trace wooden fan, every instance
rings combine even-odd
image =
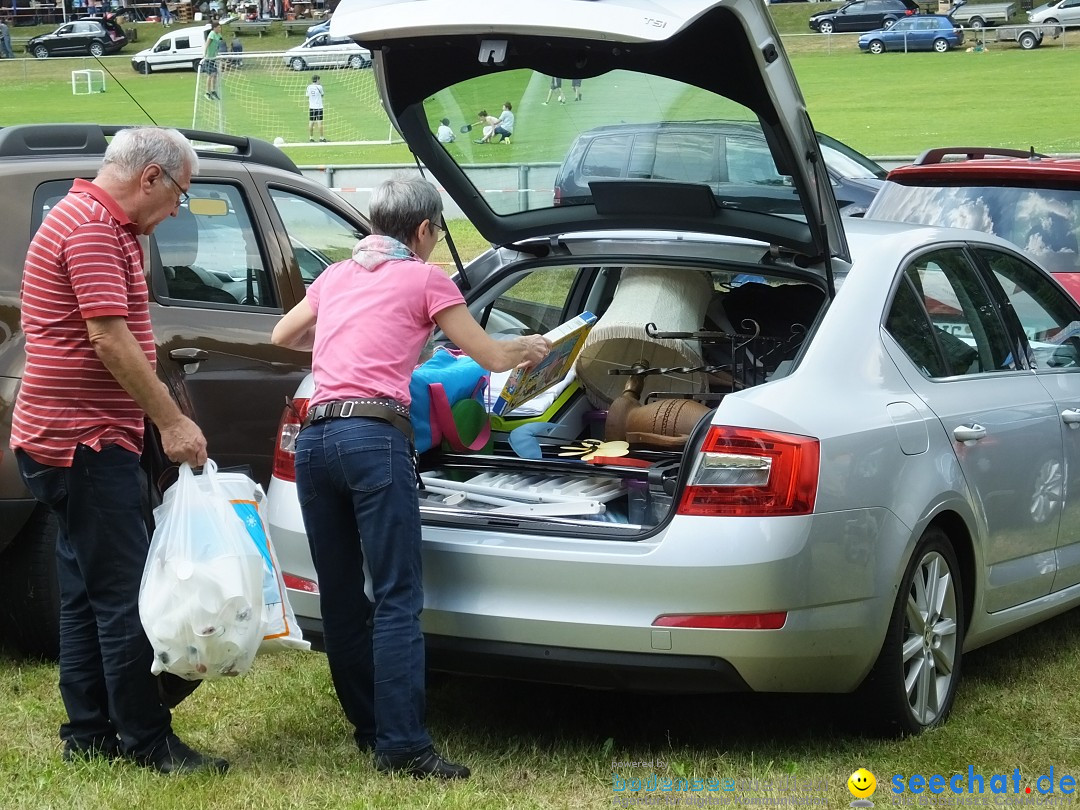
[[[559,452],[559,457],[575,457],[587,462],[595,456],[610,457],[620,457],[629,454],[629,444],[624,441],[601,441],[597,439],[583,439],[578,445],[570,446],[562,446],[561,449],[568,452]]]

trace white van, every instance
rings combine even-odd
[[[189,69],[196,70],[202,58],[206,36],[210,30],[210,24],[166,32],[158,40],[153,47],[138,52],[131,60],[133,68],[138,72],[146,74],[162,70]]]

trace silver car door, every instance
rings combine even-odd
[[[911,318],[898,318],[895,304],[887,326],[914,365],[902,370],[914,390],[936,414],[953,445],[956,457],[970,490],[970,499],[977,519],[976,565],[987,572],[981,608],[991,612],[1018,605],[1049,593],[1054,580],[1061,501],[1062,444],[1057,407],[1034,373],[1024,368],[1002,322],[998,308],[965,248],[958,246],[920,255],[906,268],[904,282],[922,304],[922,312]]]

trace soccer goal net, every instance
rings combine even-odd
[[[230,53],[218,55],[215,68],[204,64],[197,75],[192,128],[257,137],[282,145],[294,145],[325,142],[340,144],[377,144],[394,142],[398,137],[382,107],[371,66],[320,67],[313,69],[283,53]],[[308,88],[316,75],[322,88],[322,120],[313,122],[311,118]]]

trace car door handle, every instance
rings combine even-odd
[[[171,350],[169,354],[170,359],[177,362],[185,364],[195,364],[209,359],[209,353],[205,350],[192,347],[185,347]]]
[[[1080,428],[1080,409],[1070,409],[1062,410],[1061,417],[1064,423],[1072,429]]]
[[[987,431],[983,426],[976,424],[970,425],[961,425],[954,428],[953,434],[956,441],[966,444],[973,443],[983,438],[987,435]]]

